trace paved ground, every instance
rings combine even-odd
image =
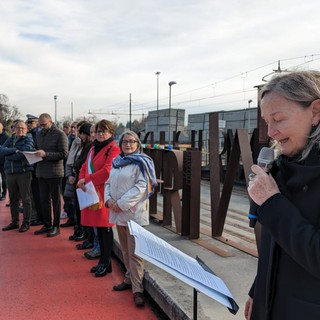
[[[154,315],[147,306],[142,312],[134,307],[130,291],[115,295],[110,289],[114,283],[121,281],[122,277],[120,270],[115,263],[113,273],[102,279],[94,279],[88,270],[93,263],[83,258],[82,253],[74,249],[74,244],[66,239],[72,233],[70,227],[58,237],[51,239],[41,239],[30,231],[25,234],[19,234],[16,230],[5,232],[0,231],[0,250],[2,257],[0,268],[0,297],[1,305],[0,320],[13,319],[110,319],[125,319],[125,315],[130,316],[126,319],[166,319],[166,316]],[[241,188],[235,188],[230,203],[223,236],[226,244],[210,237],[210,202],[208,182],[204,181],[201,184],[201,236],[199,241],[191,241],[174,232],[174,223],[172,228],[165,228],[156,220],[152,221],[147,229],[180,250],[192,257],[199,256],[227,285],[240,308],[237,315],[233,315],[222,305],[202,294],[198,293],[197,320],[217,320],[244,319],[243,310],[247,294],[255,275],[257,258],[226,243],[232,243],[251,252],[256,250],[253,232],[248,226],[247,215],[249,204],[246,192]],[[193,289],[156,266],[146,262],[146,271],[145,284],[146,290],[164,311],[168,318],[174,320],[193,319]],[[1,226],[7,224],[9,211],[1,201],[0,206],[0,218]],[[114,253],[121,259],[121,255],[115,233]],[[160,195],[159,200],[159,211],[161,211],[162,199]],[[227,257],[216,254],[220,249]],[[213,252],[207,248],[214,248]]]
[[[243,315],[244,305],[248,297],[247,293],[254,278],[257,262],[257,258],[222,242],[214,239],[207,235],[202,233],[200,239],[203,244],[218,248],[230,255],[229,257],[223,257],[209,250],[195,242],[182,237],[173,231],[163,227],[158,222],[154,221],[146,228],[150,231],[182,251],[193,257],[199,256],[219,277],[223,279],[231,292],[240,309],[236,315],[232,315],[225,307],[208,297],[200,293],[198,295],[198,311],[197,316],[199,320],[217,320],[244,319]],[[147,262],[146,269],[148,273],[146,277],[146,288],[150,294],[160,305],[165,311],[169,318],[174,320],[183,319],[193,319],[193,289],[179,280],[162,270]],[[248,211],[249,203],[245,190],[241,188],[236,187],[231,198],[223,236],[227,241],[234,242],[243,248],[247,248],[250,251],[256,251],[254,235],[252,229],[248,227],[248,220],[246,216]],[[201,185],[201,230],[209,234],[210,226],[210,206],[209,187],[208,182],[203,181]],[[161,196],[159,199],[159,210],[161,210]]]
[[[33,231],[40,227],[33,227],[28,231],[20,234],[17,229],[8,231],[0,231],[0,253],[1,257],[0,270],[0,320],[88,320],[93,319],[98,320],[115,319],[129,320],[142,319],[154,320],[159,319],[148,304],[143,308],[135,307],[131,291],[117,292],[112,290],[113,285],[120,283],[123,279],[123,274],[118,264],[113,258],[113,272],[102,278],[95,278],[93,274],[89,272],[90,268],[96,264],[98,260],[88,261],[83,255],[83,251],[75,248],[76,243],[67,239],[72,233],[72,228],[63,228],[59,236],[52,238],[48,238],[43,235],[34,235]],[[9,209],[4,206],[7,201],[0,201],[0,224],[1,228],[10,222]]]

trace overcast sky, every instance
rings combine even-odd
[[[0,60],[1,80],[0,93],[7,95],[11,104],[17,106],[24,118],[27,113],[38,115],[43,112],[49,112],[54,118],[55,112],[54,95],[57,95],[57,120],[70,115],[73,104],[74,118],[94,111],[101,118],[116,119],[120,121],[128,120],[130,92],[132,99],[132,112],[136,118],[156,109],[157,99],[157,77],[154,72],[159,71],[159,109],[168,108],[169,82],[176,81],[176,85],[172,86],[172,108],[184,108],[188,114],[225,110],[247,108],[249,99],[253,100],[251,107],[256,106],[256,91],[253,87],[262,83],[262,78],[276,69],[278,59],[282,69],[303,68],[320,70],[320,49],[319,45],[320,21],[320,1],[272,0],[265,1],[245,0],[89,0],[1,0],[0,5]]]

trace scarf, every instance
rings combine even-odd
[[[94,147],[94,156],[96,156],[100,151],[102,149],[107,145],[114,140],[113,137],[110,137],[110,138],[101,142],[97,141],[99,140],[94,140],[92,144]]]
[[[118,168],[126,166],[130,164],[135,164],[139,167],[147,183],[146,194],[146,198],[149,198],[153,194],[155,189],[157,186],[157,182],[153,160],[147,155],[141,152],[140,154],[138,150],[131,154],[127,155],[121,154],[114,158],[112,164],[114,168]]]

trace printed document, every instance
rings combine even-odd
[[[189,256],[184,253],[153,234],[133,221],[129,221],[128,226],[129,226],[130,234],[135,237],[135,254],[141,257],[166,271],[194,288],[219,302],[229,308],[231,312],[235,314],[238,310],[238,307],[233,298],[232,295],[222,279],[221,279],[214,274],[205,270],[197,260]]]
[[[78,198],[80,210],[81,210],[97,203],[99,203],[99,197],[92,182],[91,181],[85,184],[86,191],[84,191],[80,188],[77,188],[76,190]]]

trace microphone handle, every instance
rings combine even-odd
[[[249,226],[253,228],[254,228],[257,220],[257,210],[259,206],[252,200],[250,202],[250,207],[248,216],[249,218]]]

